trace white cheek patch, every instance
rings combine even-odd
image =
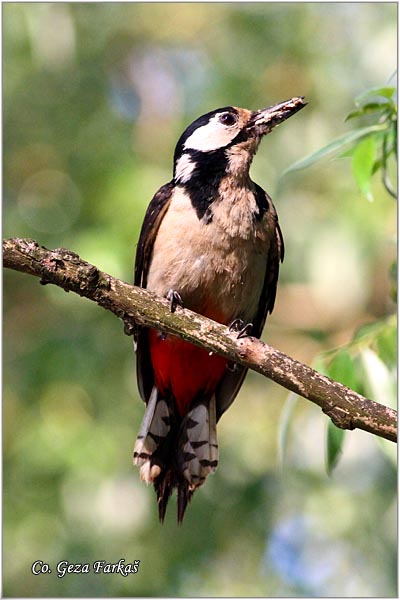
[[[196,163],[192,161],[189,154],[183,154],[178,160],[175,167],[175,180],[181,183],[185,183],[189,180],[194,169],[196,165]]]
[[[185,143],[184,148],[206,152],[216,150],[225,146],[231,142],[238,133],[239,129],[238,127],[227,127],[220,123],[218,119],[219,115],[215,115],[207,124],[195,130]]]

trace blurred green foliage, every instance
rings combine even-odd
[[[391,197],[398,199],[388,174],[388,161],[391,156],[395,157],[397,170],[397,118],[396,87],[386,87],[369,89],[356,97],[355,101],[356,109],[348,114],[345,121],[357,118],[369,121],[369,125],[357,128],[337,138],[312,154],[298,161],[286,170],[286,174],[302,168],[309,167],[326,156],[333,153],[339,156],[352,156],[352,172],[359,189],[369,200],[373,201],[371,189],[372,177],[377,171],[381,172],[383,185]],[[397,403],[397,321],[393,318],[380,320],[361,328],[362,333],[356,332],[353,339],[349,343],[322,356],[318,356],[314,364],[318,370],[364,395],[371,394],[383,404],[395,407]],[[332,422],[328,422],[326,455],[327,471],[331,474],[338,461],[344,443],[345,433],[334,426]],[[389,276],[392,280],[391,296],[396,300],[397,270],[395,261],[390,265]],[[288,428],[289,422],[286,417],[281,427]],[[292,406],[291,398],[288,406]]]
[[[322,162],[278,180],[285,168],[340,135],[340,124],[353,105],[353,98],[391,74],[396,66],[396,5],[392,3],[186,3],[8,3],[3,5],[3,236],[33,237],[47,247],[65,246],[111,274],[131,282],[135,248],[145,209],[156,189],[171,178],[173,148],[185,125],[204,112],[230,104],[257,109],[296,95],[305,95],[310,106],[265,139],[252,168],[252,177],[274,196],[287,247],[274,314],[267,322],[265,340],[307,364],[322,353],[354,343],[354,367],[336,363],[337,379],[362,368],[369,396],[384,403],[390,400],[395,357],[393,334],[364,329],[393,320],[392,279],[389,272],[396,253],[396,206],[377,176],[369,180],[374,203],[366,203],[348,167],[348,159]],[[343,454],[331,477],[326,475],[323,449],[327,418],[312,404],[298,399],[285,444],[285,467],[280,470],[277,437],[286,391],[251,372],[237,400],[219,423],[220,467],[193,499],[182,528],[176,527],[173,501],[163,528],[157,522],[154,492],[142,484],[131,462],[132,448],[144,410],[136,389],[132,344],[115,317],[74,296],[15,272],[4,272],[3,455],[3,595],[12,597],[185,596],[396,596],[396,460],[392,446],[358,430],[346,436]],[[92,563],[96,560],[119,561],[141,560],[138,575],[55,575],[58,561]],[[33,576],[30,568],[35,559],[50,563],[53,574]],[[393,182],[393,164],[387,164]]]
[[[390,195],[397,200],[397,194],[390,179],[388,172],[388,161],[391,156],[395,157],[394,169],[397,169],[397,88],[392,86],[369,89],[355,98],[356,109],[351,111],[344,121],[357,118],[365,125],[350,131],[330,142],[322,148],[295,163],[285,171],[285,175],[296,170],[308,167],[328,155],[335,153],[341,156],[352,156],[352,168],[354,177],[361,192],[371,201],[373,200],[371,189],[372,177],[377,171],[381,172],[383,184]]]

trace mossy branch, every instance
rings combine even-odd
[[[148,291],[128,284],[101,271],[96,267],[84,261],[72,251],[62,248],[49,251],[32,239],[8,239],[3,242],[3,263],[5,267],[39,277],[42,284],[54,284],[68,291],[72,291],[95,302],[124,321],[126,333],[132,333],[136,325],[149,326],[169,334],[174,334],[196,345],[218,354],[257,372],[316,404],[328,415],[336,426],[343,429],[361,429],[392,441],[397,441],[397,415],[396,411],[366,398],[255,338],[237,338],[237,334],[229,331],[227,327],[178,306],[175,313],[170,313],[169,302]]]

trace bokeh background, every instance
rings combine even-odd
[[[351,128],[344,120],[356,95],[373,86],[384,85],[396,68],[396,3],[169,3],[4,3],[3,8],[3,236],[31,237],[50,248],[66,246],[103,270],[130,282],[140,225],[152,194],[171,177],[173,147],[186,125],[205,111],[230,104],[255,109],[298,95],[305,95],[310,105],[265,139],[253,164],[252,177],[273,195],[287,245],[274,314],[268,321],[263,339],[309,365],[329,349],[349,344],[360,325],[386,321],[394,311],[389,270],[396,253],[396,206],[376,176],[373,185],[374,202],[369,202],[359,193],[351,173],[350,159],[326,160],[280,179],[285,168]],[[137,392],[132,342],[117,319],[91,303],[19,273],[4,272],[3,539],[3,595],[24,597],[73,596],[396,596],[396,460],[394,446],[359,430],[346,435],[342,458],[330,477],[325,468],[326,417],[306,400],[288,401],[287,391],[251,372],[238,398],[219,423],[220,467],[193,499],[182,527],[177,528],[173,500],[163,527],[158,524],[154,491],[141,483],[130,456],[144,409]],[[142,561],[136,575],[55,575],[55,565],[63,559],[72,563],[115,562],[122,558]],[[393,368],[370,355],[370,396],[388,403],[393,399]],[[51,564],[53,574],[33,576],[30,565],[39,559]]]

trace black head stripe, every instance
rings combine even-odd
[[[188,126],[180,138],[175,149],[174,160],[174,179],[176,175],[176,166],[179,159],[183,154],[188,155],[193,166],[188,180],[183,183],[175,179],[176,183],[183,186],[190,198],[199,219],[203,219],[206,224],[212,221],[212,215],[210,209],[211,205],[217,197],[221,179],[226,173],[229,158],[226,153],[227,149],[247,139],[247,132],[242,129],[231,142],[225,146],[211,151],[201,151],[184,147],[187,140],[197,129],[206,125],[216,114],[229,112],[237,115],[238,111],[234,107],[228,106],[212,111],[200,117]],[[259,206],[261,215],[263,209]]]
[[[248,133],[246,129],[242,128],[238,133],[234,139],[224,148],[228,149],[238,144],[247,140],[248,138]]]
[[[185,190],[189,195],[190,199],[199,219],[204,219],[207,224],[212,220],[210,211],[210,207],[213,201],[217,198],[220,182],[226,171],[227,163],[227,158],[223,150],[220,149],[215,151],[204,153],[193,150],[188,151],[195,166],[188,181],[184,185]]]

